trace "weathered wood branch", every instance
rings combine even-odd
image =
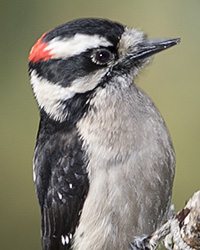
[[[140,237],[136,238],[133,244],[131,249],[136,249],[155,250],[164,239],[164,244],[167,250],[196,250],[200,249],[200,190],[193,195],[193,196],[188,202],[184,208],[180,211],[171,219],[166,222],[161,228],[154,232],[151,236],[147,237]]]
[[[193,195],[193,196],[188,202],[184,208],[158,230],[153,234],[149,240],[148,244],[149,244],[148,248],[152,250],[156,249],[160,241],[160,240],[164,238],[164,243],[166,248],[170,250],[187,250],[200,249],[200,190]]]

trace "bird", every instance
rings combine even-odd
[[[166,221],[170,208],[175,168],[175,154],[171,138],[162,116],[151,99],[141,88],[134,83],[135,78],[141,69],[151,61],[152,55],[178,44],[180,38],[148,39],[146,34],[134,28],[130,28],[117,22],[109,20],[96,18],[84,18],[73,20],[59,26],[43,34],[33,46],[29,54],[29,69],[30,83],[39,108],[40,122],[35,147],[33,165],[33,172],[35,187],[41,213],[41,242],[43,250],[131,250],[133,239],[142,235],[149,235]]]

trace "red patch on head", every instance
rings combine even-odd
[[[44,42],[43,39],[46,34],[47,33],[44,33],[41,38],[40,37],[36,43],[35,43],[30,52],[29,57],[30,58],[28,58],[30,62],[35,62],[33,63],[40,61],[40,60],[45,61],[51,58],[52,57],[51,50],[46,49],[48,45],[48,43]]]

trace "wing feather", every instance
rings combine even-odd
[[[75,231],[78,225],[81,212],[89,187],[89,184],[87,174],[87,163],[86,156],[82,148],[82,142],[75,127],[69,131],[60,128],[55,134],[55,131],[51,131],[47,134],[45,129],[40,125],[36,147],[34,160],[35,182],[37,195],[41,209],[42,221],[42,240],[43,250],[65,250],[70,249]]]

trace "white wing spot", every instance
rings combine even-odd
[[[65,245],[70,243],[70,239],[67,235],[65,236],[62,235],[61,238],[62,245]]]
[[[57,192],[59,198],[61,201],[63,197],[61,193],[59,192]]]
[[[70,232],[69,237],[71,240],[73,237],[73,236]]]
[[[71,182],[69,185],[70,190],[71,189],[73,188],[73,184]]]
[[[66,244],[69,244],[70,241],[68,236],[65,236],[65,240]]]
[[[64,246],[65,244],[65,239],[63,235],[61,237],[61,241]]]

